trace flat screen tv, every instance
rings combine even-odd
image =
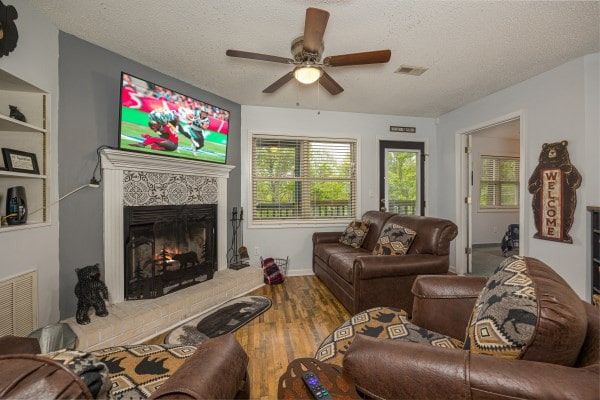
[[[223,109],[129,74],[122,71],[121,83],[119,133],[119,149],[223,164],[226,160],[230,112]]]

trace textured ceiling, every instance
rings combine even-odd
[[[385,114],[436,117],[470,102],[551,69],[571,59],[600,51],[600,1],[428,1],[368,0],[176,0],[30,0],[29,4],[48,18],[61,30],[240,104]],[[316,85],[304,86],[291,81],[273,94],[263,94],[262,90],[292,69],[289,65],[227,57],[224,51],[232,49],[290,57],[290,42],[303,32],[306,7],[323,8],[331,13],[324,38],[326,56],[391,48],[391,61],[386,64],[329,68],[328,73],[346,90],[335,97]],[[394,72],[401,64],[429,68],[422,76],[401,75]]]

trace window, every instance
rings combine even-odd
[[[299,221],[330,222],[334,220],[354,218],[356,211],[356,141],[350,140],[280,137],[256,135],[252,137],[252,217],[254,222],[274,222]]]
[[[487,156],[481,156],[480,195],[480,209],[513,209],[519,207],[519,193],[520,187],[519,180],[520,162],[519,158],[509,157]]]

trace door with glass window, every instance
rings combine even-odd
[[[380,210],[405,215],[424,215],[425,204],[424,187],[424,163],[425,158],[423,142],[385,141],[380,141],[379,147],[380,169]]]

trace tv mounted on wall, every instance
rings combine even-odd
[[[223,109],[129,74],[122,71],[121,78],[121,90],[119,132],[119,148],[123,150],[142,152],[174,157],[225,164],[226,160],[230,112]]]

